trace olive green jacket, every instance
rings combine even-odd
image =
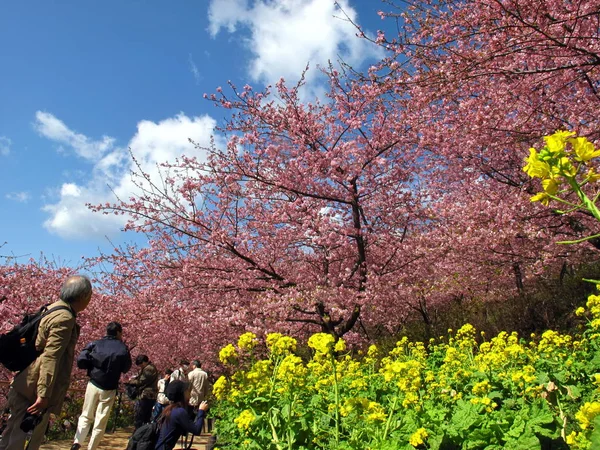
[[[70,382],[76,344],[79,336],[79,327],[76,322],[75,313],[68,310],[61,309],[47,315],[41,320],[35,347],[42,353],[31,365],[15,376],[12,387],[20,394],[34,403],[37,397],[49,398],[48,410],[53,413],[59,413]],[[65,302],[60,300],[48,306],[48,310],[58,306],[70,306]]]
[[[129,382],[129,384],[136,385],[139,390],[138,398],[147,399],[157,399],[158,391],[158,372],[155,366],[151,362],[145,366],[135,378]]]

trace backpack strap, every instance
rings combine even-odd
[[[59,305],[49,309],[47,309],[43,312],[42,317],[43,318],[47,316],[56,311],[63,310],[68,310],[74,316],[72,317],[76,317],[76,313],[73,311],[72,307],[68,306]]]
[[[167,435],[163,436],[163,440],[161,442],[160,437],[160,435],[165,421],[165,417],[162,416],[162,411],[161,414],[156,420],[154,423],[155,428],[156,426],[157,437],[157,441],[155,445],[156,450],[157,449],[161,449],[161,445],[164,449],[164,440],[165,442]]]

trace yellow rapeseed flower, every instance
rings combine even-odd
[[[586,176],[587,181],[591,183],[594,183],[600,180],[600,174],[596,172],[594,168],[590,168],[587,173]]]
[[[558,166],[552,167],[552,172],[562,176],[573,177],[577,174],[577,168],[573,165],[568,157],[563,157],[558,160]]]
[[[367,407],[367,415],[366,420],[372,422],[384,422],[387,418],[387,416],[383,407],[383,406],[376,402],[370,401]]]
[[[334,351],[340,353],[338,352],[342,352],[346,350],[346,344],[344,340],[343,339],[339,339],[336,343],[334,347]]]
[[[266,343],[272,355],[275,356],[285,355],[292,352],[296,350],[297,343],[296,339],[288,336],[284,336],[279,333],[271,333],[266,336]]]
[[[278,379],[287,383],[294,383],[301,386],[306,375],[307,371],[303,364],[302,359],[295,355],[291,354],[286,356],[280,364],[277,374],[277,379]]]
[[[588,297],[586,305],[588,309],[594,318],[599,318],[600,316],[600,296],[596,295],[590,295]]]
[[[419,396],[417,394],[412,392],[408,392],[403,400],[402,405],[404,408],[408,408],[412,405],[416,405],[417,404],[419,400]]]
[[[313,348],[319,353],[325,354],[329,354],[334,347],[335,343],[335,338],[331,334],[325,333],[316,333],[309,338],[308,343],[309,347]]]
[[[367,356],[370,358],[374,358],[378,356],[379,352],[379,351],[376,345],[370,345],[367,352]]]
[[[227,393],[228,382],[225,376],[220,376],[214,384],[213,387],[213,393],[217,400],[221,400],[225,397],[226,391]]]
[[[541,192],[531,197],[530,200],[532,202],[538,202],[538,201],[545,206],[548,206],[551,199],[551,197],[545,192]]]
[[[575,444],[577,435],[578,434],[574,431],[573,431],[568,435],[567,435],[565,440],[566,440],[567,445],[571,446]]]
[[[588,161],[596,157],[600,156],[600,150],[596,150],[591,142],[587,138],[583,137],[576,137],[568,140],[570,144],[571,144],[576,155],[575,159],[579,161],[584,162]]]
[[[559,186],[559,182],[554,178],[547,178],[543,180],[542,181],[542,186],[545,192],[550,195],[554,195],[558,192]]]
[[[484,380],[484,381],[476,383],[473,387],[471,392],[475,395],[485,395],[490,392],[491,388],[491,386],[488,380]]]
[[[257,342],[257,337],[254,333],[250,332],[246,332],[239,337],[237,346],[240,350],[249,351],[253,349],[257,345],[258,341]]]
[[[219,353],[219,358],[222,363],[226,365],[234,363],[237,360],[238,356],[237,352],[235,348],[232,344],[228,344],[228,345],[221,349]]]
[[[535,178],[540,178],[545,179],[550,173],[550,167],[548,163],[539,159],[539,155],[535,148],[529,148],[530,153],[529,157],[525,158],[526,165],[523,167],[523,171],[527,173],[530,177]]]
[[[543,136],[546,143],[546,147],[549,152],[554,155],[559,154],[564,151],[568,138],[569,138],[577,133],[566,131],[557,130],[553,135],[547,136]]]
[[[581,408],[575,415],[575,417],[578,421],[580,426],[583,430],[588,429],[595,417],[600,414],[600,402],[586,402]]]
[[[422,444],[424,444],[426,439],[428,436],[428,434],[425,428],[420,428],[414,432],[410,437],[409,440],[409,444],[413,446],[413,447],[417,447]]]
[[[234,423],[236,423],[239,429],[246,430],[248,430],[250,426],[255,419],[255,415],[251,410],[247,409],[246,408],[235,420],[234,418]]]
[[[271,376],[273,367],[271,361],[267,359],[268,360],[264,360],[258,361],[252,365],[251,369],[246,373],[246,380],[251,383],[254,384],[256,389],[265,389],[267,384],[262,381],[268,380]]]

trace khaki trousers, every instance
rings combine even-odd
[[[0,440],[0,450],[23,450],[27,436],[20,428],[21,421],[25,415],[27,408],[32,404],[29,400],[19,394],[11,387],[8,396],[8,403],[11,413],[7,422],[7,426]],[[42,417],[41,421],[33,431],[29,444],[28,450],[38,450],[42,443],[46,432],[50,414],[46,412]]]
[[[88,445],[88,450],[96,450],[100,444],[105,432],[109,417],[116,395],[116,390],[102,390],[89,382],[87,386],[85,396],[82,413],[79,418],[76,432],[74,442],[81,445],[85,440],[91,428],[92,431]]]

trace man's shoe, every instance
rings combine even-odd
[[[75,443],[71,446],[70,450],[80,450],[81,446],[80,444],[76,443]]]

